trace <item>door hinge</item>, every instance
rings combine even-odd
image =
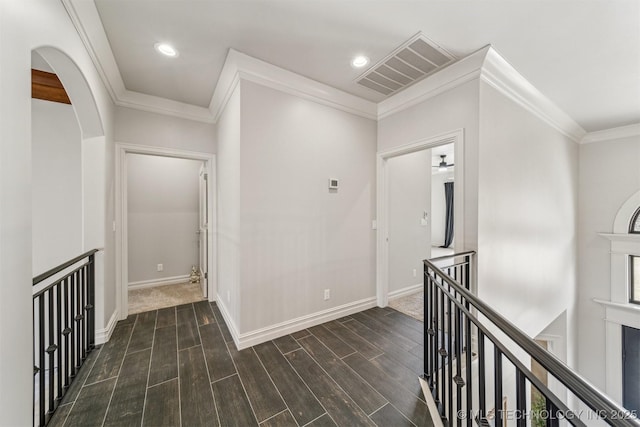
[[[207,279],[208,279],[208,272],[205,272],[204,274],[204,278]]]
[[[208,181],[208,175],[206,172],[204,175],[204,180],[207,181]]]

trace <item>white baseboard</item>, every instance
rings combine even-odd
[[[183,283],[189,281],[190,277],[189,275],[184,275],[182,276],[178,276],[170,277],[162,279],[154,279],[142,281],[132,282],[128,283],[128,289],[132,290],[156,287],[177,284]]]
[[[103,329],[96,330],[95,337],[95,344],[98,345],[106,343],[110,338],[113,332],[118,321],[119,315],[117,310],[113,312],[113,313],[106,327]]]
[[[355,313],[377,306],[377,301],[375,297],[371,297],[307,315],[238,335],[237,330],[234,325],[227,324],[238,349],[240,350],[289,334],[343,317]],[[218,304],[226,321],[227,317],[222,308],[224,306],[219,303]]]
[[[220,295],[217,295],[217,299],[216,303],[222,315],[232,337],[236,346],[236,348],[240,349],[239,345],[238,336],[238,331],[237,327],[232,319],[226,306],[223,302],[223,298],[220,297]]]
[[[389,292],[388,297],[389,300],[394,300],[423,290],[424,283],[421,283],[414,285],[403,288],[395,291]]]

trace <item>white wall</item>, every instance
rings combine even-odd
[[[605,386],[605,331],[604,308],[591,300],[595,298],[610,300],[611,264],[610,241],[597,235],[598,232],[613,232],[614,218],[626,200],[640,189],[640,136],[585,144],[579,147],[579,179],[578,268],[579,276],[578,299],[578,370],[597,386],[604,390]]]
[[[392,158],[387,161],[388,190],[389,264],[389,293],[422,283],[423,260],[431,256],[431,230],[430,225],[422,225],[421,220],[425,211],[429,213],[427,217],[431,218],[431,150],[420,151]]]
[[[574,311],[577,278],[576,265],[578,198],[578,145],[556,130],[485,83],[480,84],[480,130],[478,212],[478,293],[481,298],[531,336],[536,335],[566,310],[570,328],[575,326]],[[568,356],[571,364],[571,352]]]
[[[32,350],[31,287],[24,285],[30,283],[32,276],[31,130],[31,111],[30,78],[31,50],[41,46],[51,46],[64,52],[84,76],[84,83],[92,90],[104,131],[103,143],[113,151],[110,135],[112,102],[61,2],[45,0],[0,1],[0,93],[0,200],[0,337],[0,384],[11,384],[11,387],[0,387],[0,411],[3,415],[0,423],[7,425],[30,425],[32,421]],[[115,288],[112,282],[106,282],[97,297],[98,302],[108,304],[106,300],[111,294],[115,297]],[[65,83],[62,77],[69,75],[64,71],[61,76],[63,84],[80,87],[77,81]],[[96,320],[97,325],[103,325],[103,317]],[[103,187],[103,196],[109,187]],[[113,265],[107,265],[106,269],[113,269]],[[95,136],[88,133],[82,137]]]
[[[218,289],[217,302],[229,316],[230,329],[236,329],[239,322],[240,268],[240,165],[241,123],[241,90],[239,84],[235,89],[217,123],[218,159],[217,171],[218,193],[217,216],[217,237],[218,251],[217,255],[218,275],[217,281]]]
[[[241,295],[240,332],[244,333],[375,296],[375,231],[370,227],[375,215],[375,172],[376,122],[243,80],[242,91],[240,206],[241,246]],[[328,178],[337,178],[341,184],[337,193],[328,190]],[[331,288],[331,300],[323,301],[323,290]]]
[[[128,271],[129,285],[189,275],[192,265],[199,266],[198,247],[199,209],[199,173],[203,162],[175,158],[134,154],[128,154],[126,159],[127,165],[128,251]],[[163,264],[163,272],[157,272],[157,264]]]
[[[456,236],[456,242],[461,244],[461,249],[477,250],[477,221],[478,133],[479,109],[479,85],[478,80],[472,80],[458,87],[449,90],[416,105],[386,117],[378,121],[378,151],[384,151],[424,139],[433,137],[459,129],[464,129],[464,209],[465,213],[464,226],[464,236]]]
[[[448,168],[447,172],[434,172],[431,179],[431,212],[430,219],[431,217],[432,246],[440,246],[444,245],[446,225],[446,204],[444,183],[449,182],[453,182],[454,173],[452,169]],[[453,248],[453,244],[449,247]]]
[[[32,121],[32,248],[33,258],[32,271],[35,276],[83,253],[82,166],[80,131],[72,105],[33,99],[31,103]]]
[[[163,115],[119,106],[115,110],[115,140],[119,142],[194,151],[204,153],[216,153],[216,134],[215,125],[176,117]]]

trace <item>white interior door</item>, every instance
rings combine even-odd
[[[208,221],[208,185],[208,177],[204,163],[200,170],[199,189],[199,228],[197,232],[199,236],[199,265],[201,280],[201,287],[202,293],[205,298],[209,296],[207,295],[208,285],[208,230],[209,226]]]
[[[430,225],[431,211],[431,177],[432,173],[430,148],[390,158],[387,162],[387,171],[388,205],[387,209],[388,227],[388,291],[391,297],[416,289],[422,282],[423,260],[431,256],[431,229]]]

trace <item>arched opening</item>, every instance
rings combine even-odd
[[[32,87],[31,114],[31,199],[32,272],[35,276],[65,264],[60,272],[44,280],[33,287],[34,337],[34,423],[42,425],[54,410],[94,344],[94,331],[104,325],[104,257],[102,252],[77,262],[75,258],[91,249],[105,247],[105,189],[106,144],[102,119],[90,87],[79,67],[63,51],[47,46],[32,50],[31,65]]]

